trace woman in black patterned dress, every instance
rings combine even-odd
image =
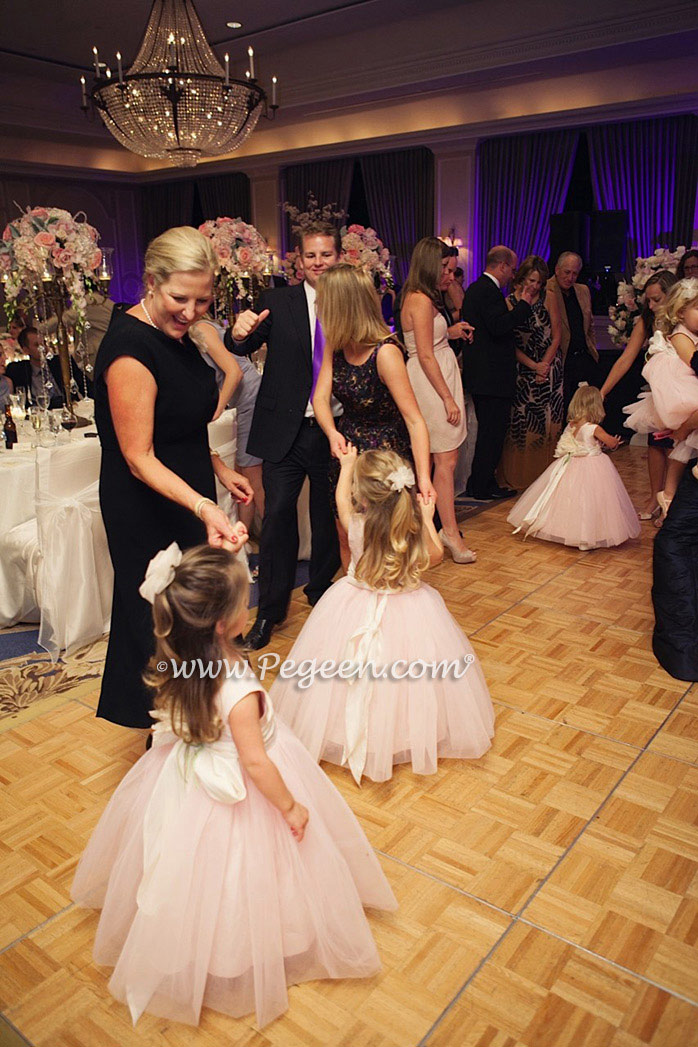
[[[514,330],[517,365],[517,386],[512,408],[510,427],[505,442],[500,467],[504,484],[518,490],[528,487],[553,461],[555,447],[564,423],[563,386],[563,363],[560,351],[560,324],[554,295],[545,291],[549,268],[541,257],[532,255],[525,258],[514,277],[514,289],[506,301],[510,309],[519,301],[525,286],[537,291],[528,325]]]
[[[331,452],[330,483],[333,496],[339,473],[339,457],[350,441],[360,452],[372,449],[392,449],[413,464],[420,494],[435,502],[435,492],[431,482],[428,431],[415,399],[406,369],[404,351],[382,320],[379,300],[371,278],[362,270],[347,264],[340,264],[324,272],[317,283],[317,314],[322,324],[325,341],[325,353],[313,400],[315,415],[328,438]],[[349,551],[346,534],[337,520],[343,566],[348,567]],[[332,414],[331,395],[342,405],[343,414],[335,419]]]

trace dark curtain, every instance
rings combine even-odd
[[[402,284],[407,276],[411,254],[416,243],[424,237],[434,235],[434,155],[428,148],[421,147],[412,149],[368,155],[359,159],[372,224],[383,242],[395,257],[395,276],[397,284]]]
[[[349,203],[355,157],[316,161],[311,163],[288,166],[281,170],[281,187],[282,201],[287,202],[297,207],[303,212],[306,208],[308,194],[312,192],[321,207],[327,204],[336,204],[338,209],[347,211]],[[289,250],[293,247],[292,236],[288,216],[284,215],[282,228],[285,240],[284,251]]]
[[[196,184],[204,221],[221,217],[241,218],[245,222],[251,222],[251,198],[249,177],[242,173],[231,173],[218,175],[197,177]]]
[[[629,257],[648,256],[659,246],[677,247],[691,244],[698,177],[698,118],[694,114],[598,126],[588,129],[591,172],[596,204],[600,210],[627,210],[629,214]]]
[[[193,224],[195,182],[192,178],[149,184],[141,187],[142,223],[144,247],[155,237],[172,227]]]
[[[476,218],[473,231],[473,259],[478,275],[484,267],[486,253],[492,246],[503,244],[514,250],[520,260],[532,253],[547,259],[549,254],[549,220],[551,215],[562,211],[566,199],[579,138],[578,131],[557,130],[553,131],[495,138],[479,142],[476,155]]]

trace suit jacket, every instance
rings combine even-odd
[[[29,396],[33,403],[33,397],[31,387],[32,374],[31,361],[27,359],[13,362],[6,366],[6,375],[12,380],[16,392],[20,388],[26,388],[29,392]],[[64,398],[64,390],[59,357],[55,355],[47,363],[54,385],[54,389],[50,391],[50,407],[54,408],[62,405]],[[72,362],[73,373],[80,387],[83,372]]]
[[[247,453],[277,464],[286,456],[297,436],[303,421],[312,386],[312,367],[310,322],[304,285],[299,285],[272,289],[262,293],[255,311],[270,310],[270,314],[243,343],[234,344],[230,328],[225,332],[225,345],[237,355],[248,356],[267,342],[267,354],[262,379],[257,398],[247,445]]]
[[[586,285],[575,283],[572,288],[576,294],[583,316],[587,350],[594,360],[598,363],[599,357],[596,345],[596,341],[591,304],[591,298],[589,289]],[[554,274],[547,282],[546,290],[555,295],[557,300],[561,326],[561,340],[560,347],[564,364],[570,342],[570,330],[564,296]]]
[[[508,398],[513,397],[516,386],[516,363],[514,339],[514,329],[525,325],[531,315],[531,307],[522,299],[509,311],[503,295],[489,276],[483,274],[467,287],[461,311],[462,317],[475,328],[473,342],[464,346],[463,355],[463,381],[466,389],[475,394]]]

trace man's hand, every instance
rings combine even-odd
[[[232,337],[235,342],[243,342],[255,331],[262,321],[266,319],[270,311],[266,309],[258,314],[251,310],[245,310],[238,315],[232,330]]]

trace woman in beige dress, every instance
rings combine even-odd
[[[472,330],[469,324],[461,321],[450,326],[438,308],[439,292],[445,292],[452,282],[456,261],[447,245],[435,237],[421,239],[413,251],[409,274],[402,292],[401,309],[401,325],[408,356],[407,371],[418,405],[427,425],[434,466],[433,482],[438,510],[442,525],[440,538],[456,563],[473,563],[477,557],[464,543],[456,521],[454,502],[454,475],[459,449],[467,434],[466,418],[462,382],[456,359],[447,339],[470,338]]]

